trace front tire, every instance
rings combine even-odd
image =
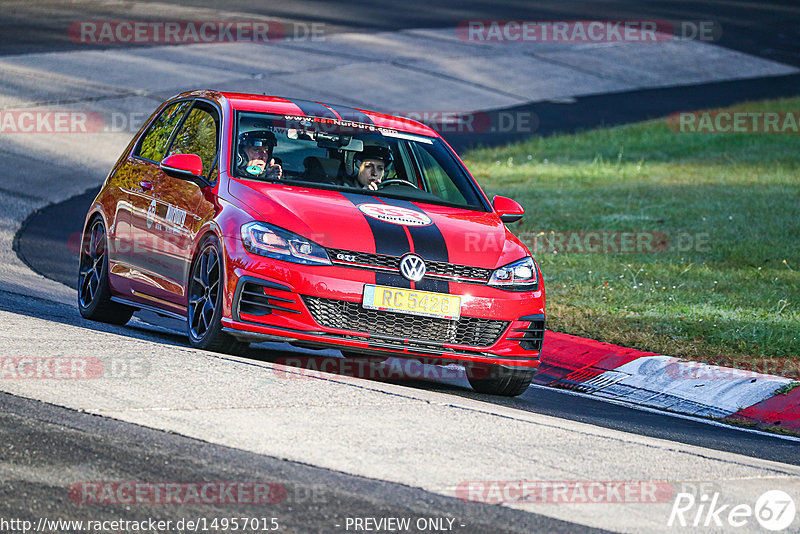
[[[219,242],[215,236],[208,236],[201,244],[198,255],[194,259],[188,286],[187,297],[187,329],[190,345],[198,349],[234,354],[242,352],[248,345],[223,332],[221,323],[224,291],[224,270]]]
[[[468,381],[474,390],[480,393],[512,397],[525,393],[537,371],[536,369],[520,368],[510,368],[497,365],[474,365],[466,367]]]
[[[90,224],[88,229],[83,235],[81,248],[78,287],[78,307],[81,314],[86,319],[118,325],[124,325],[129,321],[134,311],[131,307],[112,301],[108,277],[109,267],[107,239],[103,218],[97,217]]]

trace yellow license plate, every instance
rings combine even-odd
[[[365,285],[362,304],[365,308],[447,319],[460,319],[461,297],[431,292],[372,285]]]

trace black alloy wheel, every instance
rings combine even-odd
[[[129,321],[134,311],[131,307],[112,301],[108,278],[108,257],[107,238],[103,218],[97,217],[91,223],[88,231],[84,232],[81,248],[79,272],[78,297],[78,307],[81,315],[87,319],[119,325],[123,325]]]
[[[203,242],[193,264],[187,292],[187,326],[190,343],[194,347],[206,350],[229,353],[239,353],[250,344],[239,341],[222,331],[222,307],[224,288],[224,268],[218,240],[215,236],[209,236]]]

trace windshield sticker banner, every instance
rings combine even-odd
[[[293,123],[303,125],[307,122],[309,127],[312,123],[316,123],[320,125],[328,125],[343,128],[356,128],[375,132],[375,131],[387,134],[398,134],[397,130],[388,128],[379,127],[372,124],[367,124],[354,121],[322,117],[285,115],[284,118],[288,123]]]

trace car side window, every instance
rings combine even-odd
[[[200,107],[195,107],[188,115],[177,134],[169,151],[169,155],[178,154],[195,154],[201,157],[204,174],[208,174],[214,165],[217,153],[217,134],[218,130],[216,116],[211,111]]]
[[[191,104],[191,101],[181,101],[173,104],[164,109],[157,119],[151,124],[144,136],[135,155],[154,161],[160,162],[164,157],[171,134]]]

